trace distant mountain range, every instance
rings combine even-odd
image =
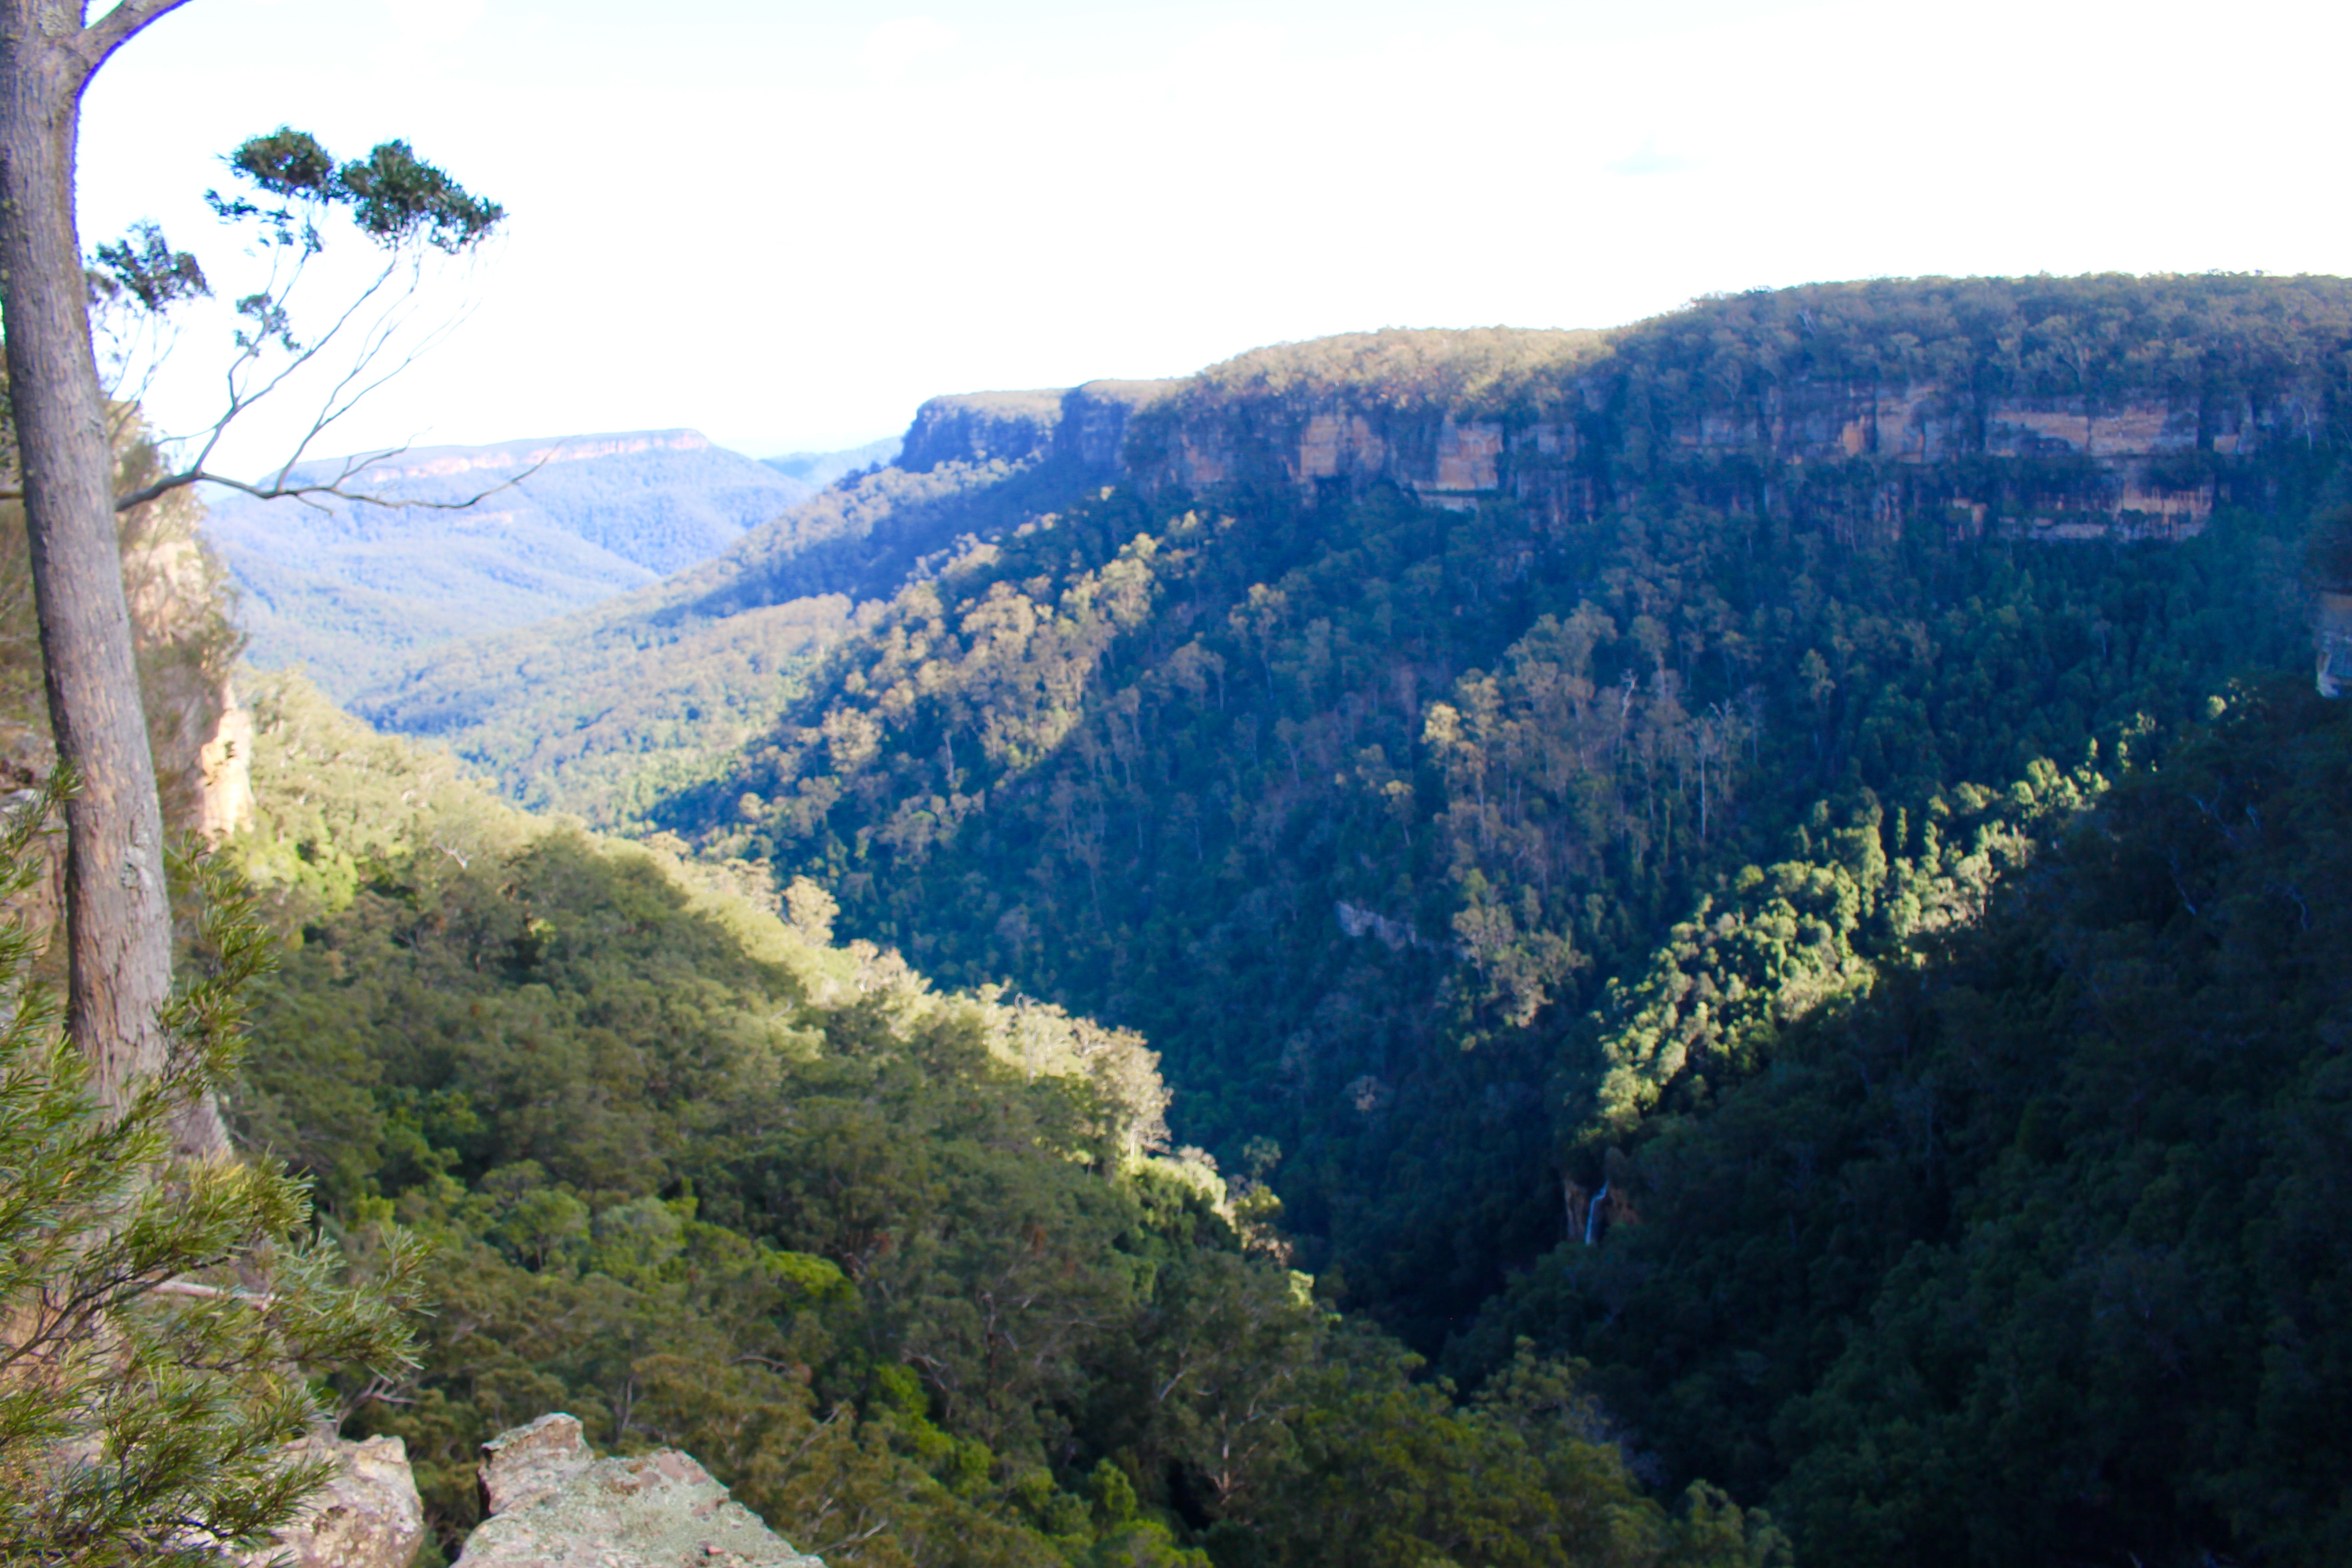
[[[903,437],[893,435],[852,448],[825,452],[794,452],[761,459],[768,467],[817,489],[826,488],[845,476],[866,468],[896,462],[903,447]]]
[[[380,728],[443,742],[529,806],[575,813],[600,826],[636,824],[658,799],[707,779],[772,721],[823,652],[854,626],[857,605],[874,610],[903,587],[1118,475],[1118,450],[1132,415],[1173,383],[1095,382],[1080,388],[972,393],[935,397],[920,405],[905,437],[835,457],[856,458],[824,491],[765,521],[711,558],[660,582],[541,624],[434,647],[349,697],[352,710]]]
[[[656,581],[723,552],[747,531],[814,494],[829,466],[846,471],[874,460],[867,453],[797,454],[771,465],[715,446],[697,431],[677,429],[412,449],[375,461],[347,487],[394,504],[327,498],[260,501],[222,488],[209,490],[206,531],[236,577],[252,662],[266,668],[300,663],[328,692],[343,699],[394,675],[426,649],[446,642],[507,630],[584,607]],[[298,468],[295,478],[324,482],[350,461],[335,458]]]

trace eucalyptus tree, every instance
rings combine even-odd
[[[394,284],[400,257],[472,248],[504,216],[394,141],[364,159],[339,165],[312,137],[286,130],[246,142],[230,161],[247,192],[212,199],[222,218],[257,223],[273,270],[263,289],[241,299],[227,411],[199,442],[196,458],[131,494],[117,496],[108,399],[94,348],[90,315],[94,297],[158,310],[207,287],[192,256],[173,250],[152,226],[85,261],[74,208],[80,103],[90,80],[115,51],[185,0],[123,0],[92,20],[83,0],[0,0],[0,310],[49,710],[60,765],[76,784],[67,807],[68,1027],[101,1104],[118,1108],[163,1067],[170,1043],[157,1020],[172,989],[172,922],[163,869],[164,827],[136,676],[131,625],[118,562],[116,511],[214,475],[204,468],[226,424],[302,367],[353,320],[349,309],[320,338],[297,339],[287,301],[305,261],[320,248],[319,217],[337,208],[387,254],[386,268],[366,299]],[[361,326],[354,368],[331,383],[310,439],[380,380],[389,335]],[[211,1152],[226,1146],[219,1119],[208,1103],[193,1108],[179,1134],[184,1150]],[[292,482],[290,460],[257,494],[340,488],[352,472],[310,487]]]

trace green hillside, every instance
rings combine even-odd
[[[381,728],[446,742],[510,799],[534,809],[570,812],[598,826],[642,830],[658,800],[720,773],[774,719],[820,651],[846,630],[856,606],[877,607],[909,581],[921,579],[1115,475],[1120,442],[1133,411],[1164,389],[1160,383],[1098,382],[1066,392],[982,393],[931,398],[919,408],[904,443],[882,443],[898,462],[844,472],[822,493],[759,526],[718,557],[632,595],[514,631],[450,644],[360,692],[352,708]]]
[[[1668,1121],[1748,1103],[1796,1032],[1876,1000],[2107,788],[2162,762],[2234,680],[2310,670],[2305,523],[2341,498],[2352,287],[2339,280],[2201,278],[1877,282],[1731,297],[1612,334],[1389,332],[1264,350],[1153,395],[1129,426],[1116,483],[1089,480],[909,585],[837,647],[732,769],[651,813],[709,851],[824,884],[844,926],[956,984],[997,982],[1146,1034],[1175,1089],[1174,1133],[1267,1179],[1303,1266],[1339,1300],[1475,1377],[1516,1334],[1609,1363],[1661,1475],[1733,1477],[1743,1502],[1779,1499],[1805,1521],[1799,1552],[1846,1552],[1786,1415],[1758,1415],[1752,1453],[1712,1436],[1716,1406],[1654,1383],[1685,1363],[1629,1349],[1525,1293],[1565,1258],[1625,1252],[1647,1145]],[[2285,1541],[2252,1514],[2106,1492],[2095,1478],[2053,1552],[2112,1526],[2150,1562]],[[1872,1542],[1880,1561],[2008,1562],[2000,1536],[1954,1536],[1933,1510],[1890,1510]],[[1938,1244],[1932,1215],[1895,1213],[1886,1252],[1853,1277],[1834,1323],[1866,1316],[1899,1246]],[[2079,1408],[2010,1442],[2021,1472],[2082,1450]],[[1824,1358],[1776,1373],[1823,1399]],[[1987,1429],[1953,1463],[1990,1465]],[[2098,1454],[2116,1473],[2170,1460]],[[2249,1421],[2243,1384],[2214,1397]]]
[[[362,1258],[374,1224],[397,1217],[437,1249],[416,1374],[341,1386],[346,1429],[404,1436],[425,1489],[437,1552],[452,1553],[478,1515],[472,1465],[484,1437],[552,1408],[577,1414],[601,1446],[682,1445],[794,1542],[835,1564],[1554,1563],[1738,1568],[1786,1561],[1779,1533],[1700,1484],[1664,1509],[1636,1480],[1570,1362],[1525,1352],[1475,1401],[1423,1378],[1402,1346],[1337,1316],[1284,1261],[1262,1192],[1227,1184],[1198,1150],[1169,1151],[1157,1059],[1139,1038],[999,991],[940,994],[889,951],[829,940],[830,900],[803,882],[773,907],[730,872],[522,816],[454,775],[449,760],[366,731],[297,681],[257,693],[258,822],[233,848],[289,940],[283,968],[257,994],[245,1086],[231,1110],[247,1148],[290,1160]]]
[[[2352,1186],[2347,1041],[2352,1039],[2352,971],[2342,961],[2352,916],[2352,715],[2296,681],[2238,687],[2155,768],[2127,773],[2095,813],[2054,826],[2030,875],[2008,879],[1980,927],[1921,931],[1857,1005],[1821,1009],[1772,1041],[1769,1071],[1711,1100],[1692,1092],[1630,1134],[1609,1173],[1625,1206],[1602,1245],[1559,1247],[1508,1286],[1450,1358],[1459,1374],[1507,1363],[1518,1334],[1592,1358],[1609,1406],[1669,1458],[1771,1500],[1810,1564],[2084,1563],[2337,1562],[2352,1546],[2344,1410],[2352,1397],[2346,1194]],[[1851,879],[1866,923],[1900,910],[1908,867]],[[1738,973],[1719,951],[1679,966],[1701,991]],[[1707,1040],[1692,1056],[1711,1063],[1738,1056]]]
[[[288,476],[289,483],[336,484],[366,500],[316,495],[264,501],[223,487],[206,487],[205,536],[235,574],[252,662],[269,668],[300,666],[325,689],[343,699],[396,676],[433,647],[544,620],[649,584],[710,557],[812,493],[812,484],[712,445],[696,431],[675,429],[517,441],[489,447],[419,448],[302,464]]]
[[[373,733],[293,679],[249,691],[258,821],[229,846],[286,942],[230,1111],[247,1149],[291,1162],[364,1274],[394,1220],[436,1248],[418,1369],[336,1383],[343,1430],[406,1438],[445,1560],[475,1520],[474,1446],[512,1422],[568,1407],[608,1447],[685,1446],[788,1535],[838,1564],[2204,1564],[2335,1561],[2348,1546],[2352,1136],[2342,1115],[2352,718],[2312,693],[2315,590],[2340,590],[2352,524],[2352,287],[2332,279],[1883,282],[1734,297],[1612,334],[1388,331],[1259,351],[1186,382],[934,400],[897,467],[854,477],[691,573],[582,619],[459,651],[402,698],[460,754]],[[160,747],[188,786],[232,639],[184,518],[126,531]],[[514,808],[533,789],[640,830],[633,843]],[[20,614],[11,688],[27,718],[40,670]]]

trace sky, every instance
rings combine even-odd
[[[1614,326],[1708,294],[1833,279],[1927,274],[2352,270],[2338,64],[2352,45],[2352,8],[2248,0],[2230,8],[2007,0],[1936,6],[1753,0],[900,0],[788,5],[763,0],[194,0],[107,64],[86,99],[79,197],[86,247],[152,218],[233,298],[250,261],[200,199],[227,180],[221,156],[247,136],[291,123],[348,158],[398,137],[511,214],[488,253],[433,282],[415,308],[430,348],[318,440],[323,452],[687,426],[751,456],[846,447],[902,429],[921,399],[942,393],[1182,374],[1261,344],[1383,326]],[[222,306],[191,311],[147,401],[165,431],[196,430],[217,415],[229,318]],[[242,416],[217,454],[225,472],[260,473],[310,422],[317,389],[295,384]],[[365,242],[332,235],[298,321],[321,322],[364,273]]]

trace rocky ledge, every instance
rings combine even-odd
[[[676,1450],[596,1460],[575,1418],[559,1412],[507,1432],[484,1446],[481,1484],[488,1518],[469,1537],[457,1568],[824,1568],[820,1559],[799,1552],[738,1502],[695,1459]]]
[[[397,1437],[379,1437],[358,1442],[341,1441],[329,1435],[314,1435],[289,1447],[286,1453],[296,1461],[328,1459],[341,1468],[294,1522],[278,1531],[273,1547],[245,1555],[242,1568],[408,1568],[425,1532],[423,1510],[403,1441]]]

